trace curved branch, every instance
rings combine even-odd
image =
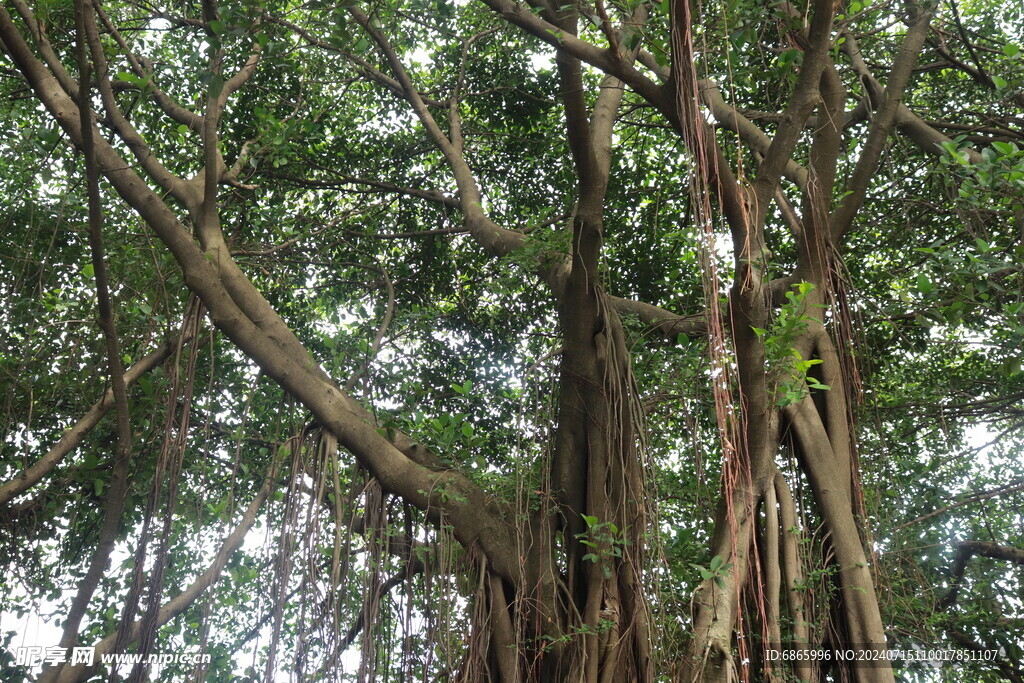
[[[1004,494],[1024,491],[1024,479],[1018,479],[1007,485],[999,487],[995,489],[974,493],[967,496],[963,499],[937,509],[931,512],[899,525],[895,527],[895,531],[908,527],[959,507]]]
[[[923,150],[930,154],[942,154],[942,144],[952,142],[951,138],[941,133],[914,113],[902,103],[897,103],[895,121],[898,128]],[[881,100],[884,89],[871,72],[864,60],[855,37],[850,32],[842,34],[846,39],[841,48],[848,57],[855,72],[862,80],[868,92],[870,101],[869,106],[876,107]],[[965,150],[971,164],[980,164],[984,159],[976,150],[969,148]]]
[[[84,438],[102,419],[114,405],[113,389],[108,389],[73,426],[66,430],[56,444],[44,455],[32,465],[9,481],[0,486],[0,506],[8,505],[14,498],[36,485],[82,442]],[[155,350],[137,362],[124,372],[125,385],[129,386],[135,383],[139,378],[164,362],[178,345],[177,339],[161,343]]]
[[[768,150],[764,151],[764,158],[759,167],[753,186],[756,203],[755,225],[760,228],[767,213],[780,177],[789,162],[807,120],[818,102],[820,78],[828,61],[828,50],[831,45],[831,31],[836,5],[828,0],[816,0],[813,4],[813,14],[806,38],[807,47],[802,67],[791,97]],[[755,246],[760,246],[761,238],[755,235]]]
[[[872,120],[867,139],[848,186],[848,192],[832,216],[829,227],[834,242],[838,243],[843,235],[850,227],[866,196],[867,190],[876,171],[887,137],[896,119],[900,101],[928,33],[931,17],[930,11],[923,11],[912,24],[896,57],[879,107]]]
[[[225,252],[206,255],[168,206],[120,157],[106,141],[98,137],[96,150],[100,169],[121,196],[158,235],[183,270],[186,285],[201,298],[216,326],[285,390],[308,407],[316,418],[381,481],[382,485],[434,517],[444,512],[446,521],[453,526],[455,537],[465,546],[479,545],[502,576],[514,582],[519,577],[518,560],[506,508],[457,471],[428,468],[435,460],[424,447],[404,435],[395,434],[393,441],[378,432],[371,414],[339,389],[313,360],[291,330]],[[0,38],[38,97],[73,141],[81,142],[82,128],[77,109],[25,43],[6,11],[0,6]]]
[[[270,177],[282,178],[301,186],[317,188],[338,188],[348,185],[362,185],[378,189],[384,192],[414,197],[447,207],[461,210],[463,204],[458,198],[446,195],[439,191],[408,187],[373,179],[357,177],[340,174],[337,180],[323,180],[300,178],[275,172],[263,174]]]
[[[643,323],[649,326],[651,332],[655,332],[664,339],[674,342],[680,333],[691,337],[703,337],[707,331],[707,313],[702,313],[687,315],[678,315],[656,306],[644,302],[608,295],[608,299],[620,315],[634,315]]]
[[[78,84],[70,75],[59,58],[54,51],[42,27],[24,0],[11,0],[12,4],[31,34],[41,57],[53,74],[60,86],[68,96],[74,98],[78,96]]]
[[[947,610],[955,604],[960,590],[968,561],[975,555],[1001,560],[1020,565],[1024,565],[1024,549],[999,544],[992,542],[973,540],[966,540],[959,543],[951,573],[952,579],[952,584],[949,591],[939,604],[940,610]]]
[[[104,48],[89,4],[82,10],[86,12],[82,40],[87,42],[94,66],[103,107],[114,129],[131,151],[136,160],[145,171],[164,191],[169,193],[180,201],[186,202],[188,197],[184,180],[173,174],[157,159],[143,137],[124,115],[117,103],[109,75],[109,67]],[[91,109],[87,109],[88,117],[92,115]]]
[[[717,84],[708,79],[701,79],[696,82],[701,98],[714,117],[721,125],[735,133],[754,150],[762,155],[766,154],[773,140],[755,124],[736,109],[725,101]],[[807,170],[792,159],[788,159],[783,168],[782,175],[802,189],[807,187]]]
[[[346,382],[345,391],[351,391],[362,377],[368,372],[370,366],[380,349],[381,345],[393,318],[395,306],[395,291],[392,281],[385,268],[378,265],[368,265],[348,262],[350,263],[338,263],[339,266],[348,266],[368,269],[379,273],[382,277],[387,290],[387,298],[384,315],[368,351],[366,359],[362,366],[353,373]]]
[[[155,71],[153,65],[148,59],[134,54],[123,37],[98,1],[93,0],[93,6],[105,29],[116,41],[138,78],[149,78],[149,86],[148,91],[152,93],[155,102],[170,118],[194,131],[202,130],[202,117],[183,107],[154,83]]]
[[[1012,657],[1001,656],[993,662],[1005,679],[1011,683],[1024,683],[1024,673],[1020,670],[1019,661],[1014,661]],[[1005,649],[982,645],[969,635],[953,628],[947,627],[946,632],[952,641],[969,650],[980,652],[995,650],[1001,650],[1000,654],[1005,656]]]
[[[677,122],[675,107],[670,94],[662,87],[642,74],[630,63],[609,49],[603,49],[569,34],[553,24],[537,16],[527,9],[511,0],[480,0],[486,5],[509,22],[558,50],[565,53],[618,78],[658,109],[672,121]]]
[[[399,82],[381,71],[362,58],[345,51],[314,35],[302,27],[290,21],[264,13],[263,18],[272,23],[278,24],[293,31],[311,45],[337,54],[346,60],[356,65],[366,78],[382,86],[394,95],[408,101],[405,91]],[[421,95],[421,99],[430,107],[443,109],[447,107],[447,103],[427,97]]]
[[[483,210],[482,197],[474,176],[458,146],[451,141],[440,128],[424,103],[397,54],[384,34],[359,8],[353,6],[348,8],[349,13],[374,41],[383,54],[418,118],[444,156],[455,177],[467,228],[488,252],[496,256],[503,256],[524,244],[526,238],[520,233],[500,227],[488,218]]]
[[[225,538],[212,563],[199,577],[180,593],[161,607],[158,612],[156,621],[158,628],[183,612],[197,600],[208,588],[216,582],[231,556],[241,547],[246,534],[255,522],[258,512],[275,488],[272,471],[265,479],[264,483],[246,509],[239,523],[231,533]],[[85,680],[94,674],[98,665],[90,666],[83,664],[74,666],[66,665],[60,671],[58,683],[71,683],[75,681]],[[95,657],[111,652],[117,641],[118,633],[114,631],[95,644]],[[127,645],[136,641],[142,633],[143,619],[134,622],[128,630],[127,640],[122,645]]]

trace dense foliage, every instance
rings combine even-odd
[[[1021,9],[986,0],[892,3],[885,0],[699,3],[398,0],[354,2],[5,0],[0,16],[0,222],[0,565],[0,664],[4,681],[40,674],[15,658],[19,646],[96,646],[98,653],[210,653],[209,663],[121,667],[132,680],[701,680],[1024,681],[1024,369],[1024,64]],[[820,652],[892,649],[975,652],[974,662],[821,662]],[[69,664],[43,668],[41,681],[106,679],[110,668]]]

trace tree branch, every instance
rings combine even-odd
[[[103,106],[108,118],[114,129],[132,152],[135,158],[146,172],[162,189],[181,201],[186,202],[188,197],[184,180],[170,172],[156,157],[144,139],[124,115],[117,103],[109,76],[109,69],[105,51],[100,39],[99,32],[94,20],[91,1],[86,9],[83,41],[87,41],[88,49],[91,54]],[[91,115],[91,108],[87,106],[85,110]]]
[[[32,465],[9,481],[0,486],[0,506],[6,506],[16,497],[36,485],[82,442],[84,438],[102,419],[115,404],[113,389],[108,389],[73,426],[66,430],[56,444],[52,447]],[[124,382],[126,386],[131,386],[142,376],[163,363],[170,355],[179,343],[175,339],[162,343],[153,351],[130,367],[124,374]]]
[[[948,593],[939,603],[940,610],[947,610],[956,603],[968,561],[976,555],[1004,561],[1019,565],[1024,565],[1024,549],[1007,546],[991,542],[972,540],[964,540],[959,543],[951,572],[952,584]]]
[[[103,519],[96,546],[85,574],[82,578],[64,620],[60,646],[69,649],[77,644],[80,626],[92,597],[106,570],[107,563],[117,538],[123,509],[129,486],[129,473],[132,451],[132,437],[125,379],[110,292],[103,238],[103,213],[99,186],[100,174],[95,151],[95,138],[91,110],[83,106],[79,109],[80,123],[84,133],[80,143],[85,162],[90,253],[95,276],[99,325],[104,335],[108,369],[117,419],[117,443],[110,482],[107,489]],[[78,102],[85,103],[90,101],[90,79],[89,46],[96,34],[89,0],[75,0],[74,5],[80,85]],[[59,669],[52,669],[41,676],[42,681],[50,681]]]
[[[756,201],[754,224],[759,228],[763,223],[780,176],[789,161],[807,119],[813,111],[818,100],[820,77],[827,63],[828,50],[831,45],[831,30],[836,5],[830,0],[814,0],[813,5],[813,14],[807,34],[807,47],[799,76],[792,95],[770,145],[758,169],[753,188]]]
[[[895,527],[895,531],[911,526],[959,507],[1009,493],[1013,493],[1024,490],[1024,479],[1019,479],[1007,485],[986,491],[981,491],[971,494],[956,502],[939,508],[931,512],[899,525]]]
[[[158,106],[172,119],[194,131],[199,131],[202,127],[202,117],[180,105],[155,83],[155,70],[151,62],[134,54],[121,34],[114,25],[98,0],[93,0],[92,4],[104,27],[118,44],[137,77],[147,79],[149,83],[148,88]]]
[[[262,15],[268,21],[285,27],[293,31],[311,45],[339,55],[346,60],[356,65],[369,80],[382,86],[394,95],[404,100],[408,101],[401,83],[381,71],[359,56],[346,52],[316,36],[300,26],[284,19],[267,14]],[[420,95],[423,102],[430,107],[442,109],[447,108],[447,103]]]
[[[717,121],[729,130],[734,132],[755,151],[763,155],[767,153],[773,140],[757,126],[736,109],[725,101],[717,84],[708,79],[699,79],[697,85],[702,99]],[[785,162],[782,173],[789,180],[802,189],[806,188],[808,171],[791,158]]]
[[[184,271],[185,282],[204,302],[216,326],[285,390],[308,407],[316,418],[381,481],[383,486],[402,495],[407,501],[437,517],[444,510],[445,518],[453,527],[455,537],[466,547],[476,544],[488,555],[493,566],[512,582],[519,579],[518,559],[505,508],[458,472],[433,470],[424,465],[433,461],[424,447],[404,435],[396,434],[393,442],[378,432],[371,414],[342,392],[312,360],[304,346],[226,254],[220,269],[202,252],[171,210],[104,140],[97,138],[97,155],[100,169],[120,195],[150,225]],[[75,106],[28,48],[6,11],[0,6],[0,38],[39,98],[74,142],[81,142],[82,128]]]
[[[918,15],[907,34],[894,61],[881,103],[873,118],[867,139],[848,186],[848,190],[840,205],[833,214],[830,221],[830,230],[833,242],[838,243],[849,228],[865,199],[867,190],[876,170],[889,133],[895,120],[902,96],[929,30],[931,12],[926,10]]]
[[[899,103],[896,108],[895,121],[900,130],[925,152],[937,155],[943,153],[942,144],[952,142],[951,138],[939,132],[915,114],[903,104]],[[851,65],[864,84],[869,96],[871,108],[878,107],[881,100],[884,89],[871,73],[864,60],[855,37],[850,32],[842,34],[846,39],[842,46],[844,52],[849,57]],[[976,150],[969,148],[965,150],[971,164],[980,164],[984,160]]]
[[[254,523],[261,507],[276,487],[274,480],[276,461],[256,495],[247,507],[239,523],[223,542],[210,566],[194,581],[180,593],[161,607],[158,612],[156,621],[158,628],[183,612],[190,606],[212,585],[217,581],[230,558],[241,546],[247,533]],[[60,671],[58,683],[72,683],[76,681],[85,680],[95,673],[98,665],[91,666],[80,664],[75,666],[65,665]],[[116,630],[95,644],[95,657],[111,652],[118,638]],[[136,641],[142,633],[143,619],[134,622],[128,630],[128,639],[122,645],[128,645]]]
[[[357,6],[347,8],[349,13],[374,41],[384,55],[418,118],[443,154],[455,177],[466,225],[470,232],[489,253],[496,256],[502,256],[521,246],[526,238],[521,234],[498,226],[486,216],[483,209],[481,193],[472,172],[463,155],[439,127],[417,91],[397,54],[384,35]]]
[[[673,122],[677,122],[677,117],[672,99],[663,88],[636,70],[631,63],[619,58],[612,50],[599,48],[568,33],[551,23],[537,16],[512,0],[480,0],[486,5],[509,22],[558,50],[600,69],[607,74],[616,76],[641,96],[661,111]]]

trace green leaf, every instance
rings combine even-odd
[[[213,74],[209,82],[209,87],[208,94],[211,99],[216,99],[220,97],[224,84],[224,80],[222,75],[218,73],[219,74]]]
[[[149,77],[139,77],[132,73],[125,71],[121,71],[114,75],[114,80],[129,83],[141,87],[145,86],[149,82]]]
[[[931,281],[926,273],[919,273],[919,274],[916,280],[916,287],[920,293],[927,294],[931,292],[933,288]]]

